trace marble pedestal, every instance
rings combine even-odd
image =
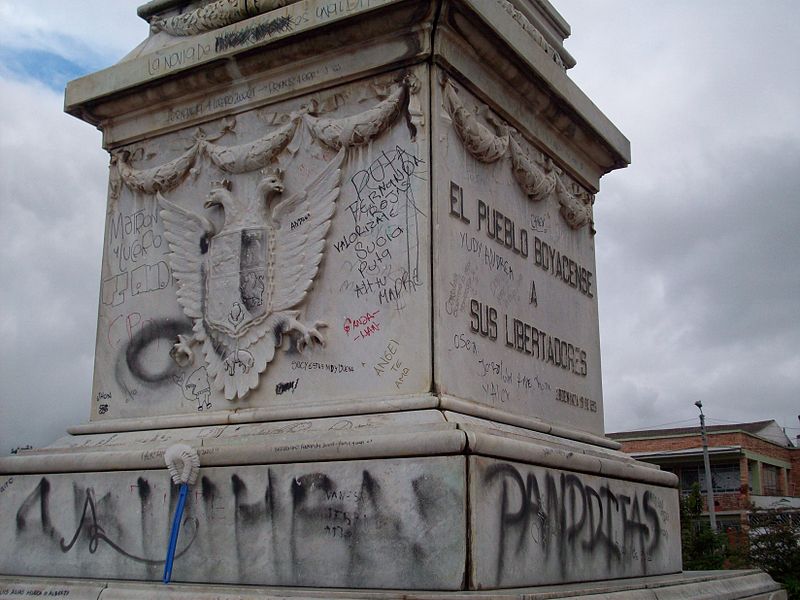
[[[600,598],[612,600],[639,600],[674,599],[709,600],[721,598],[748,598],[754,600],[775,600],[787,597],[765,573],[757,571],[711,571],[587,583],[485,591],[442,592],[321,589],[273,588],[174,584],[157,588],[153,585],[121,581],[59,580],[40,578],[7,578],[0,575],[0,598],[12,600],[24,596],[67,596],[81,600],[138,600],[144,598],[162,598],[172,600],[249,600],[256,598],[270,600],[286,599],[373,600],[482,600],[489,598],[496,600],[541,600],[587,598]]]
[[[421,410],[403,413],[78,436],[11,461],[19,473],[5,480],[1,506],[5,516],[0,547],[17,549],[0,558],[0,572],[24,575],[159,580],[177,491],[163,465],[163,449],[178,440],[199,449],[202,468],[188,501],[172,580],[187,582],[353,588],[488,589],[648,575],[680,571],[679,530],[671,475],[638,464],[614,451],[445,411]]]
[[[0,598],[33,595],[85,597],[392,597],[396,593],[352,590],[438,590],[412,597],[468,597],[472,591],[572,584],[542,594],[641,594],[650,584],[675,591],[737,588],[752,598],[778,589],[756,574],[681,577],[676,477],[632,460],[604,437],[592,206],[602,174],[629,163],[629,142],[565,75],[573,60],[561,45],[569,27],[545,0],[396,0],[201,2],[154,0],[139,10],[152,24],[153,34],[116,66],[70,83],[65,110],[101,128],[111,161],[91,419],[54,444],[0,462]],[[189,495],[172,580],[203,588],[158,585],[177,493],[162,462],[166,447],[186,442],[200,455],[200,477]],[[529,590],[489,593],[493,597],[539,597]],[[282,590],[219,588],[245,584]]]

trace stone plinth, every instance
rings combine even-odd
[[[0,546],[26,550],[0,555],[0,573],[70,577],[104,577],[157,581],[178,493],[163,465],[164,448],[181,441],[199,449],[201,475],[189,498],[173,577],[175,581],[356,588],[487,589],[680,571],[677,501],[670,474],[641,465],[615,451],[445,411],[423,410],[389,414],[73,436],[3,464],[18,471],[5,480],[0,504],[11,526],[0,529]]]
[[[81,600],[137,600],[154,597],[172,600],[240,600],[263,599],[270,600],[323,598],[330,600],[478,600],[490,598],[496,600],[539,600],[587,598],[602,598],[612,600],[651,600],[661,598],[689,598],[693,599],[744,598],[755,600],[781,600],[786,598],[785,592],[762,571],[710,571],[629,579],[486,591],[440,592],[408,592],[369,590],[265,588],[176,584],[155,588],[151,585],[117,581],[59,580],[42,578],[0,577],[0,600],[14,600],[23,596],[67,596]]]
[[[200,454],[200,477],[189,493],[173,573],[173,581],[196,584],[340,588],[343,592],[283,590],[280,594],[313,597],[394,597],[355,589],[437,590],[459,598],[483,590],[668,575],[681,572],[676,478],[621,454],[604,436],[592,207],[602,174],[629,162],[629,143],[565,75],[573,61],[561,44],[569,28],[547,1],[468,0],[236,1],[192,2],[157,0],[139,10],[152,24],[153,34],[118,65],[69,84],[65,110],[101,128],[111,160],[91,418],[52,445],[0,463],[0,597],[67,591],[74,597],[248,597],[248,591],[158,585],[178,492],[164,466],[164,451],[180,441]],[[647,583],[562,587],[564,594],[621,593]],[[711,578],[659,579],[662,585],[700,590]],[[767,590],[762,577],[741,574],[742,590]],[[88,580],[138,580],[140,584],[92,583]],[[63,579],[31,581],[25,575]]]

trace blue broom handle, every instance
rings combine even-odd
[[[166,584],[170,582],[175,552],[183,513],[188,489],[188,483],[182,483],[181,485],[179,498],[177,503],[176,510],[172,525],[171,533],[165,565],[162,582]]]

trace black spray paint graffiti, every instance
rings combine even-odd
[[[169,351],[179,334],[186,334],[191,331],[191,322],[174,319],[153,319],[144,321],[131,334],[129,341],[118,353],[115,369],[115,377],[118,384],[123,391],[127,402],[135,399],[139,386],[143,385],[149,388],[157,388],[169,383],[177,384],[183,392],[189,383],[193,384],[188,399],[197,400],[198,405],[208,410],[207,403],[209,394],[205,393],[207,386],[201,384],[203,373],[195,372],[187,378],[181,372],[178,366],[169,355]]]
[[[330,581],[341,587],[384,581],[379,562],[390,559],[392,573],[412,573],[419,581],[435,581],[438,564],[430,558],[442,553],[452,536],[443,535],[442,520],[464,507],[461,492],[427,470],[400,485],[390,474],[372,475],[368,469],[338,474],[312,470],[298,471],[277,467],[208,470],[189,494],[179,546],[182,565],[202,581],[233,572],[241,582],[266,581],[280,585]],[[103,486],[64,480],[65,476],[36,478],[20,499],[16,521],[15,546],[29,550],[41,569],[42,561],[56,561],[69,552],[81,575],[90,573],[99,560],[120,577],[156,579],[168,540],[169,521],[179,494],[164,472],[157,479],[115,477]]]
[[[75,507],[83,506],[77,519],[78,526],[67,543],[65,536],[60,535],[52,523],[50,512],[50,481],[44,476],[35,488],[21,504],[16,514],[16,528],[18,537],[31,529],[32,513],[38,503],[38,515],[41,532],[53,541],[57,540],[62,553],[69,553],[75,547],[83,531],[88,542],[89,554],[95,554],[102,541],[115,552],[134,561],[150,565],[164,564],[164,559],[152,559],[136,555],[126,550],[107,533],[107,528],[121,529],[113,514],[113,506],[103,512],[109,523],[104,527],[101,523],[101,512],[99,505],[105,503],[111,505],[110,494],[106,494],[99,502],[95,498],[94,488],[88,487],[82,490],[76,486],[73,489]],[[199,522],[195,517],[187,517],[183,523],[184,539],[188,539],[183,549],[176,553],[177,559],[187,552],[194,542],[198,532]],[[149,495],[149,484],[140,477],[138,483],[140,500],[145,504]]]
[[[215,52],[222,52],[242,46],[255,44],[274,35],[293,31],[299,25],[309,20],[305,15],[294,16],[290,15],[284,15],[255,25],[217,36],[215,44]]]
[[[175,373],[177,366],[172,360],[165,360],[163,369],[155,371],[150,370],[143,359],[144,352],[153,344],[164,344],[168,350],[179,334],[187,334],[192,326],[187,322],[170,319],[151,320],[139,330],[130,341],[125,352],[125,359],[129,370],[139,380],[150,383],[157,383],[170,379]]]
[[[309,579],[304,569],[317,568],[304,560],[308,539],[321,539],[328,542],[327,550],[334,553],[352,582],[358,581],[365,566],[373,564],[375,545],[391,547],[398,561],[406,562],[409,569],[426,570],[427,552],[419,537],[407,524],[414,516],[433,528],[436,521],[436,514],[443,493],[436,481],[430,478],[420,477],[412,481],[415,516],[388,509],[391,504],[380,484],[366,469],[362,472],[360,485],[340,487],[335,479],[326,473],[312,472],[293,477],[289,484],[289,502],[280,502],[286,495],[275,493],[280,483],[271,469],[267,469],[267,479],[264,488],[249,489],[244,480],[236,474],[231,475],[231,488],[234,498],[234,531],[239,569],[247,569],[248,559],[254,549],[267,553],[275,571],[288,573],[287,581]],[[210,481],[202,477],[201,486],[207,514],[227,496]],[[264,536],[265,530],[271,532],[269,546]]]
[[[500,584],[510,555],[521,555],[532,549],[533,544],[539,546],[546,561],[555,557],[563,575],[574,562],[577,553],[591,553],[605,557],[607,569],[622,562],[639,561],[644,572],[665,539],[667,533],[658,507],[660,500],[648,490],[630,495],[612,492],[608,484],[603,484],[597,489],[581,480],[577,475],[569,473],[554,474],[549,471],[541,478],[531,471],[524,475],[511,464],[496,464],[487,469],[483,480],[486,486],[501,484],[499,511],[499,543],[495,581]]]

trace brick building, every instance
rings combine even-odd
[[[751,505],[761,508],[782,507],[800,509],[800,448],[796,447],[774,420],[756,422],[707,426],[707,431],[717,522],[721,529],[738,529],[747,522],[747,513]],[[616,432],[607,436],[621,443],[623,450],[640,460],[656,464],[679,477],[681,494],[688,494],[694,482],[699,482],[702,490],[706,489],[701,436],[699,427]]]

